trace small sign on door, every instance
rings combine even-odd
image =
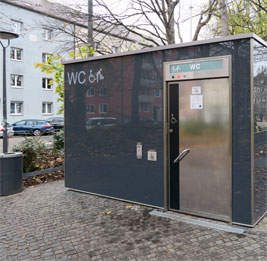
[[[190,98],[190,109],[203,109],[203,95],[191,95]]]
[[[151,149],[152,150],[148,150],[147,155],[148,161],[157,161],[157,152],[156,151]]]
[[[142,143],[141,142],[137,142],[136,147],[136,153],[137,159],[142,159]]]
[[[201,94],[201,86],[194,86],[196,87],[192,87],[192,94]]]

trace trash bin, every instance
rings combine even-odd
[[[23,154],[19,152],[15,152],[17,153],[1,153],[0,156],[0,196],[11,195],[19,192],[22,190],[23,178]]]

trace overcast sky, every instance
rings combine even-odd
[[[192,23],[192,34],[194,34],[195,29],[199,17],[193,17],[200,12],[200,5],[203,5],[208,0],[181,0],[180,5],[181,3],[181,20],[186,20],[185,22],[180,24],[181,31],[182,33],[183,41],[186,42],[190,41],[190,3],[192,3],[192,12],[193,16]],[[123,9],[123,5],[127,7],[128,0],[126,0],[120,1],[120,5],[113,3],[118,3],[118,0],[108,0],[109,2],[109,7],[114,10],[114,12],[118,13],[119,11]],[[53,2],[57,2],[70,6],[75,7],[76,4],[82,4],[86,5],[88,1],[86,0],[49,0],[47,1]],[[177,42],[179,42],[178,39]]]

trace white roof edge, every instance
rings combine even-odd
[[[202,45],[211,43],[215,43],[228,41],[241,39],[245,39],[252,38],[256,40],[262,44],[266,47],[267,47],[267,43],[255,34],[253,33],[246,33],[248,34],[243,34],[227,36],[216,38],[190,42],[168,45],[161,46],[142,49],[143,50],[132,51],[115,54],[96,56],[83,59],[78,59],[66,61],[61,62],[65,65],[66,64],[79,63],[88,61],[92,61],[118,57],[132,55],[137,54],[141,54],[150,52],[154,52],[171,49],[187,47],[191,46]]]

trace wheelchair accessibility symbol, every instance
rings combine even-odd
[[[157,152],[154,150],[148,150],[147,155],[148,162],[149,161],[157,161]]]
[[[88,79],[90,83],[92,83],[97,82],[97,83],[102,80],[104,80],[104,76],[102,74],[102,68],[98,70],[96,74],[92,72],[94,71],[92,70],[91,69],[89,75]]]

